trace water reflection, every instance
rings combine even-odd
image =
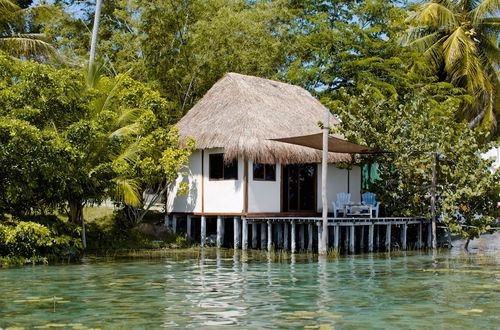
[[[451,327],[495,327],[500,321],[497,311],[500,298],[500,257],[498,253],[477,255],[450,253],[432,255],[420,252],[371,254],[341,257],[336,259],[320,258],[309,263],[311,255],[297,255],[286,258],[281,262],[273,262],[273,255],[263,251],[257,259],[255,252],[210,250],[200,250],[197,256],[185,259],[176,257],[154,260],[136,260],[124,262],[105,262],[87,261],[82,264],[16,268],[1,270],[0,293],[0,327],[17,326],[32,327],[50,324],[69,327],[76,323],[86,327],[215,327],[220,326],[261,328],[266,327],[318,327],[322,326],[387,328],[434,327],[439,324]],[[54,296],[62,303],[55,303]]]

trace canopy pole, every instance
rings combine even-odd
[[[327,188],[327,176],[328,154],[329,123],[329,111],[326,107],[324,110],[323,134],[322,149],[322,214],[322,231],[321,242],[318,254],[323,255],[327,253],[327,246],[328,224],[328,211]]]

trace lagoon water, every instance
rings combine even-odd
[[[491,329],[500,327],[500,250],[466,253],[458,249],[433,254],[425,252],[386,253],[345,256],[319,261],[310,256],[300,255],[281,262],[265,261],[266,254],[247,253],[209,250],[188,256],[173,255],[150,259],[87,259],[78,264],[21,267],[0,269],[0,328],[18,327],[129,328],[187,327],[198,328],[230,327],[235,328],[413,328],[472,328]]]

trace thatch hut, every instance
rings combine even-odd
[[[188,196],[176,196],[177,186],[172,187],[168,195],[168,212],[204,215],[250,215],[316,214],[321,211],[321,203],[318,198],[320,186],[321,170],[318,165],[321,161],[321,151],[310,148],[274,141],[270,139],[321,133],[318,123],[323,120],[324,106],[303,88],[271,80],[229,72],[215,84],[206,94],[177,124],[182,139],[195,137],[197,149],[190,158],[189,175],[180,176],[178,182],[188,182],[190,189]],[[329,153],[328,188],[329,200],[334,200],[337,192],[351,192],[353,200],[360,200],[361,170],[356,166],[350,170],[336,168],[335,163],[351,160],[349,154]],[[330,125],[340,124],[335,117],[330,116]]]

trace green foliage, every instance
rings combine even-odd
[[[343,124],[343,133],[351,140],[372,146],[388,152],[376,158],[379,168],[381,180],[373,187],[385,208],[387,214],[398,216],[430,216],[429,189],[433,163],[433,152],[437,152],[439,156],[437,167],[437,213],[452,232],[460,233],[464,238],[474,238],[485,232],[494,219],[495,191],[499,189],[500,173],[493,174],[489,171],[490,161],[481,159],[480,154],[490,146],[481,143],[487,133],[469,128],[466,122],[455,122],[455,112],[468,99],[445,83],[423,85],[418,92],[415,85],[415,93],[405,95],[401,98],[384,96],[377,88],[367,86],[361,95],[356,96],[344,93],[342,102],[332,102],[331,106],[339,113]]]

